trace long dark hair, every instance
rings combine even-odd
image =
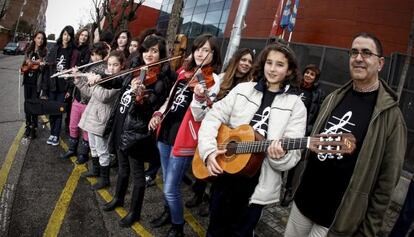
[[[248,48],[241,48],[235,53],[226,68],[225,71],[222,82],[220,86],[220,90],[217,96],[217,99],[220,99],[226,95],[227,93],[231,88],[235,82],[234,81],[236,72],[239,65],[239,63],[242,57],[248,54],[250,54],[253,60],[254,60],[254,54],[252,50]],[[250,71],[237,81],[237,83],[244,82],[251,80],[251,67]]]
[[[253,68],[252,74],[254,79],[252,80],[257,81],[263,78],[265,78],[264,73],[264,68],[268,55],[272,51],[281,52],[288,60],[288,69],[291,73],[282,83],[282,87],[287,86],[285,85],[290,85],[294,87],[299,88],[302,76],[300,72],[296,56],[292,49],[285,44],[281,42],[276,42],[278,43],[271,44],[267,46],[262,50],[257,59]]]
[[[143,42],[139,47],[139,50],[138,48],[140,59],[143,66],[145,63],[143,60],[143,53],[146,52],[152,47],[156,45],[158,45],[159,51],[159,56],[160,60],[166,58],[167,54],[166,45],[165,39],[162,37],[154,35],[149,35]]]
[[[209,42],[211,49],[213,54],[212,61],[210,64],[214,69],[214,73],[218,73],[221,67],[222,63],[220,49],[218,46],[217,40],[216,39],[213,35],[209,34],[205,34],[198,36],[195,40],[192,45],[191,54],[192,55],[191,60],[185,67],[185,70],[189,71],[193,69],[197,66],[193,55],[196,50],[200,48],[207,42]]]
[[[61,48],[63,46],[62,41],[63,35],[65,31],[69,34],[70,38],[70,39],[69,43],[67,47],[70,48],[74,48],[75,46],[75,42],[74,44],[75,39],[74,35],[75,35],[73,26],[68,25],[64,27],[61,32],[58,39],[57,40],[57,46],[58,44]]]
[[[112,48],[112,50],[117,50],[118,46],[118,39],[122,33],[126,33],[127,37],[127,42],[123,51],[125,57],[127,58],[129,55],[129,47],[131,39],[131,33],[127,30],[122,30],[118,32],[114,38],[111,46]]]
[[[47,40],[46,35],[44,31],[37,31],[34,35],[32,39],[32,41],[26,51],[26,55],[29,55],[30,53],[35,51],[35,48],[36,44],[34,40],[37,36],[39,34],[41,34],[43,37],[43,42],[41,46],[39,47],[38,51],[39,57],[45,57],[47,53]]]

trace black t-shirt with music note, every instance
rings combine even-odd
[[[179,128],[186,112],[192,100],[193,93],[187,85],[186,80],[182,80],[178,82],[177,89],[172,102],[170,109],[163,122],[161,128],[158,138],[163,143],[170,145],[174,145],[175,139]]]
[[[281,93],[284,90],[277,92],[273,92],[266,90],[265,90],[262,98],[262,102],[260,106],[250,123],[254,130],[264,137],[266,138],[267,136],[268,124],[270,113],[272,103],[276,95]]]
[[[317,224],[324,226],[328,228],[332,223],[343,196],[351,178],[357,159],[358,155],[367,131],[372,116],[378,93],[378,91],[363,93],[350,90],[346,94],[342,101],[333,111],[325,125],[324,129],[319,133],[352,133],[356,139],[356,148],[353,154],[340,156],[333,154],[332,155],[312,153],[308,160],[308,164],[304,172],[301,183],[295,195],[295,202],[301,213]]]

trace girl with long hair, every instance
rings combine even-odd
[[[178,70],[178,78],[170,94],[170,98],[165,102],[163,107],[159,111],[155,112],[149,124],[150,129],[155,130],[159,125],[158,146],[161,157],[161,164],[163,173],[164,187],[164,197],[167,203],[161,216],[155,219],[151,223],[153,227],[158,227],[168,223],[172,223],[168,236],[182,236],[184,223],[184,210],[180,187],[184,173],[190,165],[196,148],[197,140],[197,133],[200,122],[194,118],[201,116],[193,112],[190,106],[193,96],[193,89],[198,83],[197,74],[204,78],[204,83],[207,89],[212,90],[218,90],[220,84],[218,75],[215,73],[219,71],[221,64],[220,51],[215,37],[209,34],[205,34],[196,38],[191,48],[192,56],[191,61],[185,67]],[[211,89],[214,87],[218,89]]]
[[[123,80],[115,80],[111,87],[121,88],[121,93],[117,103],[112,112],[113,123],[107,125],[107,131],[111,132],[118,159],[118,176],[115,194],[113,200],[105,205],[104,211],[111,211],[119,206],[123,206],[127,190],[130,173],[132,174],[133,182],[131,205],[128,214],[118,223],[122,227],[128,227],[140,219],[145,189],[144,161],[155,158],[159,160],[159,152],[157,148],[155,139],[147,125],[154,111],[160,108],[160,107],[167,97],[170,89],[169,84],[171,74],[167,68],[160,64],[148,68],[144,78],[136,78],[129,77]],[[140,59],[142,59],[138,66],[143,66],[155,63],[165,58],[167,54],[165,40],[164,38],[157,36],[149,36],[142,44],[139,49]]]
[[[129,47],[131,39],[131,33],[127,30],[121,30],[115,37],[111,47],[113,49],[111,50],[116,50],[124,53],[125,58],[128,58],[130,54],[129,49]]]
[[[267,46],[260,54],[253,70],[254,81],[241,83],[232,89],[226,97],[215,103],[203,120],[198,135],[198,144],[199,154],[205,163],[210,176],[215,176],[211,189],[210,218],[207,236],[254,236],[253,231],[261,216],[264,206],[279,201],[280,191],[282,180],[280,172],[294,167],[300,158],[300,150],[285,151],[278,140],[283,137],[295,138],[304,136],[306,121],[306,109],[300,97],[289,92],[290,87],[299,85],[300,77],[298,66],[294,52],[287,46],[280,44],[273,44]],[[223,124],[231,128],[247,124],[265,139],[273,140],[271,144],[267,149],[266,155],[258,171],[251,177],[235,174],[225,173],[216,160],[217,156],[224,154],[226,150],[218,147],[216,139],[219,127]]]
[[[45,33],[43,31],[39,31],[34,34],[32,41],[29,46],[25,54],[25,58],[22,67],[23,78],[24,92],[24,96],[25,100],[38,98],[40,91],[40,84],[42,79],[42,75],[43,67],[45,64],[45,58],[47,54],[47,42]],[[36,115],[26,113],[26,129],[24,135],[27,139],[29,137],[33,140],[36,136],[36,131],[38,124],[38,116]]]
[[[69,97],[68,89],[69,85],[65,79],[57,77],[51,78],[49,77],[55,73],[74,67],[77,63],[79,54],[76,48],[74,34],[74,30],[72,26],[65,26],[62,30],[55,46],[48,55],[47,59],[48,71],[49,73],[45,81],[46,81],[44,88],[48,93],[48,100],[60,102],[64,102],[65,98]],[[47,144],[55,146],[59,145],[62,120],[62,115],[49,115],[50,127],[50,135],[47,140]]]

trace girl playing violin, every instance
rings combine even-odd
[[[40,87],[40,81],[41,83],[43,65],[45,64],[44,58],[46,57],[47,52],[46,43],[47,45],[46,36],[43,31],[39,31],[35,33],[32,41],[26,52],[24,62],[22,66],[21,71],[23,74],[24,96],[25,100],[30,99],[34,99],[39,97]],[[38,124],[38,115],[26,114],[26,129],[24,135],[27,139],[29,137],[33,140],[36,136],[36,131]]]
[[[161,216],[155,219],[151,223],[153,227],[158,227],[171,222],[172,226],[169,231],[169,236],[182,236],[184,223],[183,206],[180,187],[183,175],[190,165],[194,154],[197,143],[197,133],[200,122],[196,122],[194,118],[200,115],[194,113],[189,107],[193,97],[193,89],[198,83],[196,77],[200,73],[204,80],[206,88],[219,87],[219,78],[216,73],[221,65],[220,51],[215,38],[209,34],[205,34],[196,38],[191,49],[192,55],[191,60],[187,66],[178,70],[178,78],[170,94],[170,97],[159,111],[155,112],[149,124],[150,129],[156,129],[159,125],[158,147],[160,151],[164,185],[164,196],[167,203]]]
[[[141,69],[141,73],[138,77],[128,76],[124,79],[120,78],[113,79],[111,87],[116,88],[121,88],[120,96],[111,114],[111,122],[106,129],[107,133],[111,132],[118,159],[119,166],[117,183],[115,193],[113,200],[104,206],[104,211],[111,211],[119,206],[123,206],[127,190],[130,173],[132,173],[133,183],[133,188],[130,208],[128,214],[118,223],[122,227],[128,227],[140,219],[141,210],[143,202],[145,187],[144,162],[147,157],[159,156],[155,140],[147,126],[153,112],[159,108],[168,96],[170,80],[175,78],[175,74],[171,73],[168,68],[160,64],[148,68],[146,74],[144,69]],[[150,36],[140,45],[139,52],[141,61],[138,65],[144,66],[155,63],[166,57],[166,46],[164,38],[157,36]]]

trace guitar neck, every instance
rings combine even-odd
[[[272,141],[273,140],[265,140],[261,141],[238,142],[235,154],[248,153],[257,153],[266,152]],[[286,138],[280,139],[282,148],[285,150],[287,150],[304,149],[309,147],[310,137],[306,137],[302,138]]]

